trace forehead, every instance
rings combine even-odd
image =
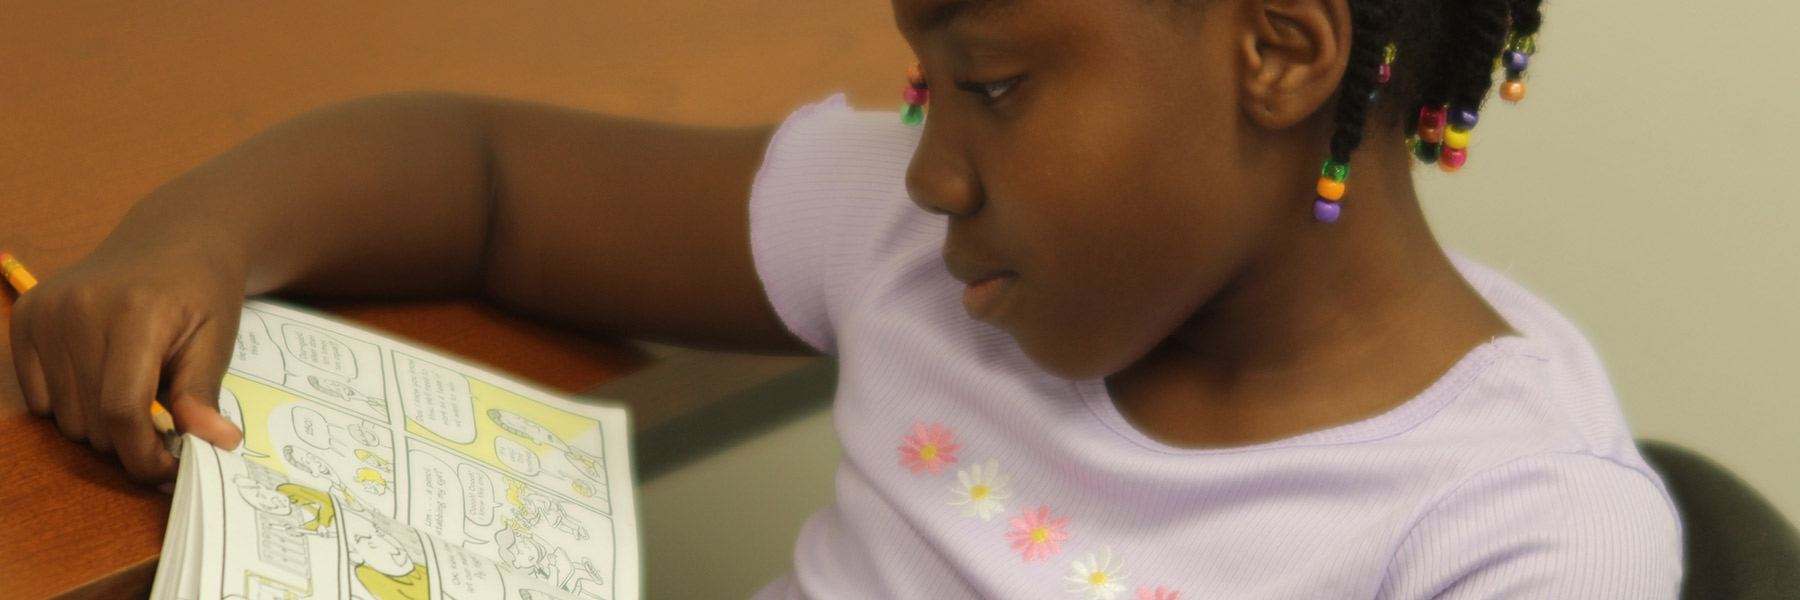
[[[902,32],[911,35],[923,34],[948,27],[960,21],[972,21],[991,17],[997,13],[1022,9],[1030,4],[1032,0],[892,0],[896,23]]]

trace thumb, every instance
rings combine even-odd
[[[180,432],[192,434],[220,448],[235,449],[242,440],[242,433],[237,426],[219,412],[217,405],[223,378],[231,356],[236,329],[219,327],[216,322],[204,324],[170,360],[170,410]]]

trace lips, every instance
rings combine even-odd
[[[1000,308],[1004,294],[1018,274],[1013,271],[966,261],[951,253],[945,252],[945,265],[953,277],[965,284],[963,301],[966,312],[973,318],[980,320],[986,320],[994,316]]]

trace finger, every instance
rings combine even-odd
[[[203,322],[171,359],[170,391],[171,411],[180,430],[194,435],[220,448],[236,449],[243,435],[233,423],[218,412],[217,401],[224,374],[230,358],[236,333],[235,322],[225,325]]]
[[[45,374],[48,385],[47,392],[58,428],[66,438],[79,443],[87,443],[86,424],[81,405],[76,393],[75,375],[69,361],[67,348],[55,348],[40,357],[45,368]]]
[[[10,336],[17,379],[28,408],[33,414],[42,417],[51,416],[51,405],[46,388],[44,371],[36,348],[31,341],[31,336],[25,320],[14,318],[11,327]]]
[[[99,390],[99,413],[102,426],[113,444],[122,463],[133,479],[145,483],[169,480],[174,474],[178,463],[163,447],[161,435],[151,423],[150,409],[160,372],[162,352],[156,346],[157,339],[143,328],[134,326],[108,342],[104,375]]]
[[[101,396],[101,388],[105,366],[107,345],[103,342],[90,346],[80,345],[70,355],[70,365],[75,374],[76,396],[80,405],[88,442],[96,451],[105,454],[112,454],[114,450],[109,430],[105,422],[104,408]]]

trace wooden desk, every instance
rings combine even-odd
[[[772,122],[801,104],[842,89],[860,106],[895,106],[909,52],[893,31],[886,1],[796,0],[784,2],[541,0],[529,3],[470,3],[418,0],[273,3],[208,0],[163,4],[67,0],[52,3],[4,2],[0,27],[0,212],[0,250],[18,254],[40,277],[51,276],[93,248],[139,196],[263,128],[309,109],[343,99],[399,90],[438,89],[517,97],[640,117],[704,124],[737,125]],[[52,423],[25,414],[7,348],[0,356],[0,457],[8,469],[0,490],[0,598],[143,596],[147,591],[168,514],[168,497],[130,484],[116,464],[62,438]],[[582,391],[641,364],[642,357],[625,347],[587,340],[500,316],[472,302],[334,306],[332,311],[498,366],[557,390]]]

